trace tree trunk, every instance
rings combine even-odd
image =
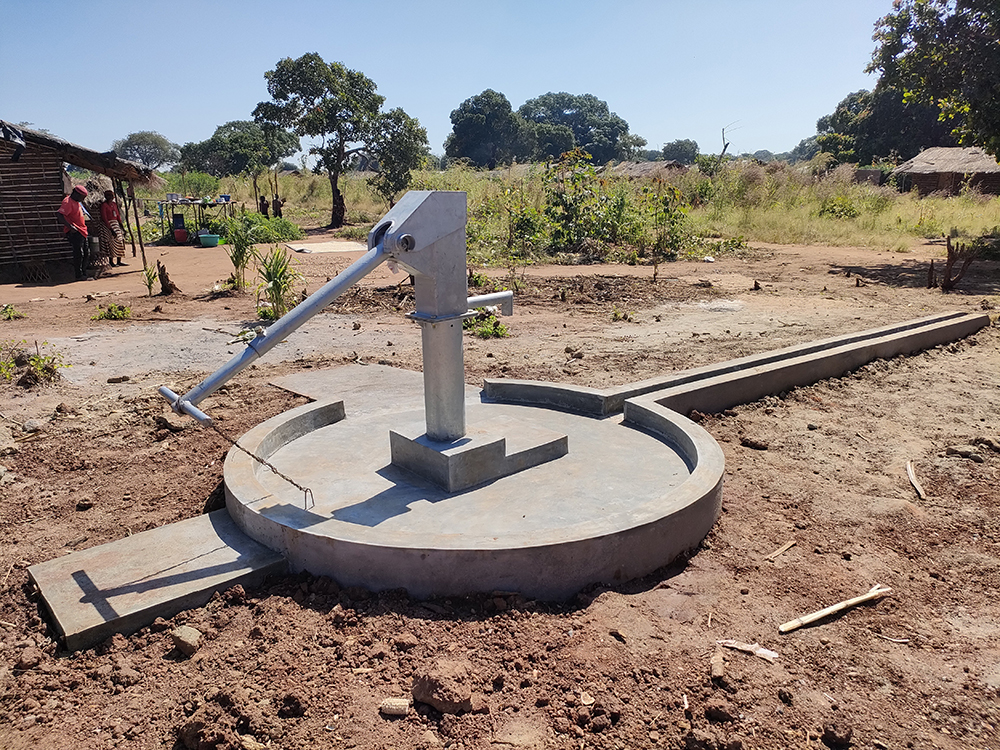
[[[344,198],[338,186],[339,180],[337,175],[331,172],[329,176],[332,194],[332,199],[331,220],[328,228],[338,228],[343,226],[346,213],[346,207]]]
[[[165,266],[157,259],[156,265],[161,288],[161,295],[169,295],[175,293],[175,292],[180,293],[181,291],[170,279]]]

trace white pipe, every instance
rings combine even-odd
[[[493,305],[499,305],[502,314],[509,316],[513,314],[513,291],[505,291],[469,297],[467,303],[469,308],[478,308]]]

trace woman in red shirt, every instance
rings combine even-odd
[[[123,260],[125,252],[123,231],[121,225],[121,216],[112,190],[106,190],[104,194],[105,199],[100,208],[101,219],[100,226],[100,238],[102,248],[111,265],[126,266]]]
[[[57,213],[64,227],[64,231],[72,249],[75,276],[77,280],[84,279],[88,265],[88,251],[87,240],[88,232],[86,224],[87,215],[81,203],[87,195],[87,190],[81,186],[75,186],[69,195],[64,198]]]

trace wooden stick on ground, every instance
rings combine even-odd
[[[883,596],[892,592],[891,588],[876,584],[866,594],[846,600],[782,624],[779,628],[780,633],[785,634],[829,616]]]
[[[767,560],[772,561],[795,545],[797,541],[792,540],[787,542],[779,548],[773,552],[765,556],[764,559]]]
[[[920,500],[926,500],[926,495],[921,485],[917,479],[913,468],[912,461],[907,461],[906,468],[906,472],[909,479]]]

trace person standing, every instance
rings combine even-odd
[[[89,260],[88,241],[88,232],[86,223],[87,215],[82,203],[87,194],[86,188],[76,185],[68,196],[64,198],[57,213],[64,226],[65,235],[72,249],[75,278],[79,280],[85,278]]]
[[[125,255],[124,236],[121,224],[121,216],[113,191],[107,189],[104,193],[105,199],[100,209],[101,218],[100,229],[100,236],[101,244],[112,266],[127,266],[123,261]]]
[[[282,218],[282,208],[284,203],[278,195],[274,195],[272,204],[273,212],[275,218]]]
[[[262,214],[265,218],[269,218],[268,208],[269,210],[269,203],[264,195],[260,195],[259,200],[259,213]]]

